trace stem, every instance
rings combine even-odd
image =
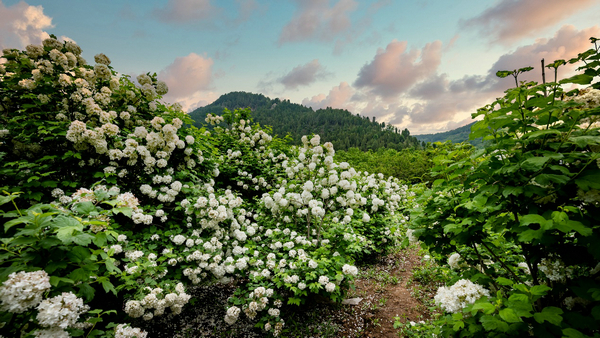
[[[505,263],[490,249],[484,241],[482,241],[483,246],[491,253],[495,260],[496,260],[501,263],[502,266],[509,272],[522,284],[524,284],[524,283]]]
[[[18,207],[14,201],[14,197],[12,200],[11,198],[11,201],[16,209],[20,216],[23,216],[21,212]]]
[[[487,274],[484,267],[485,265],[481,256],[481,255],[477,249],[476,243],[475,245],[473,242],[472,246],[478,258],[483,274],[484,274],[489,277],[493,284],[496,289],[496,290],[500,290],[500,288],[493,277]]]
[[[544,59],[542,59],[541,62],[542,76],[543,84],[545,85],[546,83],[545,70],[544,63]],[[544,85],[544,96],[547,97],[547,93],[546,88]]]

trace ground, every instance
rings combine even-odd
[[[433,309],[431,301],[439,283],[432,264],[422,257],[417,248],[409,247],[375,259],[359,267],[359,275],[355,282],[355,287],[348,292],[347,299],[362,298],[357,305],[333,304],[318,298],[312,299],[301,307],[291,306],[281,309],[286,324],[282,337],[298,338],[319,337],[364,337],[375,338],[402,337],[401,330],[393,327],[396,321],[404,323],[415,322],[430,318]],[[233,284],[223,286],[201,287],[192,291],[198,306],[188,305],[180,316],[168,316],[148,322],[139,321],[133,324],[146,329],[151,337],[265,337],[265,333],[253,327],[253,323],[241,315],[235,325],[230,326],[223,321],[225,313],[223,305],[234,290]]]

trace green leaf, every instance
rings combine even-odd
[[[86,303],[91,301],[94,297],[95,293],[95,288],[91,287],[89,283],[82,283],[77,286],[79,289],[79,294],[83,296],[85,299]]]
[[[485,315],[481,317],[480,321],[486,331],[498,330],[502,332],[504,332],[508,331],[509,327],[507,323],[503,321],[498,319],[497,317],[489,315]]]
[[[551,290],[551,288],[545,285],[534,285],[529,291],[532,295],[539,296],[543,296],[547,294],[547,292]]]
[[[75,246],[67,253],[67,257],[73,262],[75,263],[79,263],[84,262],[84,261],[89,259],[91,255],[91,252],[87,248],[80,246]]]
[[[42,187],[50,187],[54,188],[57,187],[57,181],[43,181],[42,183]]]
[[[69,284],[74,284],[74,281],[68,278],[55,276],[50,276],[50,284],[55,287],[58,286],[60,282],[63,282]]]
[[[598,305],[593,308],[591,312],[592,316],[597,320],[600,321],[600,305]]]
[[[570,141],[576,144],[579,148],[584,148],[590,145],[596,145],[600,144],[600,136],[576,136],[574,137],[570,137],[569,140]]]
[[[538,224],[542,225],[546,224],[547,220],[542,216],[538,214],[526,214],[528,215],[523,215],[520,220],[520,224],[521,226],[525,226],[531,224]]]
[[[107,241],[107,237],[105,232],[100,232],[95,234],[92,240],[95,245],[99,247],[102,247],[106,245]]]
[[[499,311],[499,313],[500,317],[505,321],[509,323],[514,323],[519,322],[521,321],[520,317],[516,314],[514,310],[510,308],[506,308]]]
[[[54,226],[58,228],[56,235],[64,244],[68,244],[73,242],[74,232],[79,232],[83,231],[83,224],[74,218],[60,215],[53,220]]]
[[[558,326],[562,322],[562,318],[561,314],[564,312],[559,308],[549,306],[551,307],[546,307],[540,312],[534,314],[534,318],[537,322],[541,324],[545,322],[545,321]]]
[[[301,299],[300,298],[290,297],[287,304],[291,304],[298,305],[298,307],[301,303]]]
[[[588,337],[588,336],[575,329],[571,328],[562,329],[563,337],[572,338],[584,338]]]
[[[72,271],[72,272],[68,274],[68,277],[76,282],[88,280],[90,276],[90,272],[82,268],[79,268]]]
[[[496,76],[500,78],[504,78],[512,74],[514,72],[510,71],[497,71],[496,74]]]
[[[456,321],[454,324],[453,329],[454,331],[458,331],[463,328],[464,328],[465,324],[463,321]]]
[[[87,246],[91,243],[94,238],[94,236],[90,234],[84,233],[79,233],[71,237],[71,240],[76,244],[83,246]]]
[[[87,215],[91,213],[92,212],[96,211],[96,208],[93,202],[87,201],[85,202],[81,202],[76,204],[75,206],[75,210],[78,214]]]
[[[548,157],[531,157],[522,162],[521,167],[526,170],[534,171],[538,171],[551,159]]]
[[[596,170],[589,173],[583,174],[578,177],[574,180],[578,187],[583,190],[586,191],[590,189],[600,189],[600,172]]]
[[[591,83],[593,76],[588,75],[584,74],[578,74],[568,78],[566,78],[559,81],[560,84],[567,83],[581,84],[583,85]]]
[[[4,231],[6,232],[12,227],[19,224],[28,223],[31,221],[31,217],[29,216],[24,216],[9,221],[4,224]]]
[[[11,202],[16,196],[0,196],[0,205],[2,205]]]
[[[486,314],[491,314],[495,312],[496,308],[493,304],[483,301],[485,302],[477,302],[473,305],[472,310],[484,310],[482,311]]]
[[[523,137],[525,139],[535,139],[543,137],[547,135],[553,134],[554,135],[561,135],[561,132],[557,130],[553,129],[546,129],[542,130],[539,130],[525,134]]]
[[[567,183],[570,179],[569,177],[564,175],[550,174],[540,174],[534,178],[534,182],[535,181],[539,184],[544,186],[549,184],[550,182],[555,183],[563,184]]]
[[[128,207],[120,207],[118,208],[113,208],[112,210],[114,214],[116,214],[120,213],[126,216],[131,217],[132,215],[132,209]]]
[[[67,262],[63,260],[59,260],[61,261],[52,261],[45,266],[44,270],[48,273],[50,273],[50,274],[59,269],[63,269],[67,267]]]
[[[112,283],[107,279],[103,279],[102,278],[101,283],[106,293],[111,292],[116,296],[117,296],[117,292]]]
[[[514,284],[515,283],[511,280],[503,277],[498,277],[496,281],[501,285],[508,286],[510,286]]]
[[[508,197],[509,195],[513,195],[517,197],[523,192],[523,188],[521,187],[516,187],[506,186],[502,192],[502,193],[504,197]]]

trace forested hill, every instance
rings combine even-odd
[[[223,95],[211,104],[197,109],[189,113],[190,117],[194,119],[196,127],[202,127],[207,114],[222,114],[224,107],[232,110],[238,108],[251,108],[254,121],[264,126],[271,126],[274,134],[283,137],[289,133],[293,139],[293,144],[301,144],[302,135],[320,134],[322,142],[333,142],[335,149],[344,150],[355,147],[365,151],[371,149],[375,150],[383,147],[398,150],[409,148],[419,148],[422,144],[417,138],[413,137],[407,129],[399,130],[391,125],[387,125],[345,110],[328,108],[315,111],[311,108],[285,100],[271,99],[263,95],[244,92],[233,92]]]
[[[444,142],[449,140],[454,143],[458,143],[462,142],[467,141],[477,147],[482,147],[482,142],[481,138],[469,141],[469,135],[471,130],[471,126],[476,122],[473,122],[469,124],[450,131],[433,134],[429,134],[415,135],[418,140],[424,142]]]

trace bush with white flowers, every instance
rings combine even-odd
[[[78,46],[71,42],[62,43],[51,37],[42,46],[30,45],[24,51],[5,49],[0,82],[0,191],[4,191],[0,206],[8,221],[0,230],[5,240],[0,271],[2,310],[12,322],[35,320],[34,326],[11,326],[11,335],[25,334],[65,336],[89,328],[76,326],[79,316],[101,303],[106,317],[119,322],[141,318],[148,322],[159,316],[181,313],[192,298],[188,290],[191,286],[236,282],[238,288],[227,307],[226,323],[234,323],[242,314],[254,320],[269,333],[278,336],[285,325],[281,315],[282,304],[302,304],[312,293],[340,302],[357,272],[355,261],[367,255],[386,251],[400,239],[400,211],[405,200],[407,187],[393,179],[354,170],[346,163],[335,163],[333,146],[316,135],[303,138],[303,147],[294,148],[270,134],[270,130],[253,123],[249,110],[224,111],[223,117],[207,116],[208,124],[228,123],[209,132],[190,126],[192,121],[177,106],[159,101],[169,88],[152,73],[138,75],[135,83],[127,76],[118,77],[106,55],[97,54],[94,66],[87,65]],[[114,330],[117,337],[144,336],[142,331],[120,325]],[[93,330],[111,329],[98,322]]]

